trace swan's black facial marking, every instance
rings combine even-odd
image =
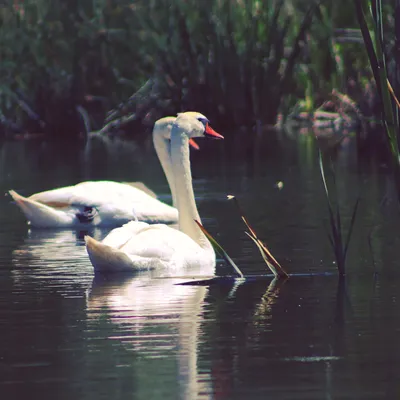
[[[89,206],[85,206],[83,209],[83,211],[76,214],[76,216],[81,223],[89,223],[93,222],[94,217],[97,215],[97,209],[94,207]]]
[[[203,117],[199,117],[197,118],[198,120],[199,121],[204,125],[205,129],[206,127],[209,122],[209,121],[207,118]]]

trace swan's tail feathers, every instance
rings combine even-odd
[[[148,257],[126,253],[118,249],[105,244],[98,241],[89,236],[85,236],[86,247],[89,257],[94,268],[94,273],[133,273],[141,271],[148,271],[153,269],[168,268],[168,261],[158,257]]]
[[[86,249],[95,272],[109,273],[122,272],[134,272],[135,268],[132,264],[131,260],[124,252],[104,244],[96,240],[89,236],[85,236]]]
[[[9,193],[15,202],[24,214],[27,219],[31,224],[32,226],[45,228],[52,227],[56,227],[63,226],[66,221],[64,221],[65,218],[60,211],[53,209],[53,208],[31,199],[20,195],[16,192],[14,190],[10,190]]]

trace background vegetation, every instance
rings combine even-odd
[[[72,140],[83,136],[88,129],[100,129],[105,122],[116,121],[108,126],[134,134],[134,124],[151,126],[156,118],[185,109],[201,110],[221,127],[256,127],[275,124],[279,115],[300,116],[317,111],[337,111],[346,102],[357,117],[352,119],[359,123],[361,114],[366,121],[375,123],[379,116],[379,103],[353,2],[346,1],[214,0],[68,0],[5,0],[0,7],[0,130],[3,135],[19,133],[42,134],[52,138]],[[384,44],[389,60],[400,59],[395,42],[394,3],[387,1],[384,5]],[[393,61],[388,67],[397,94],[400,86]]]

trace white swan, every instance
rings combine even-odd
[[[66,228],[75,227],[104,226],[119,226],[131,220],[136,219],[153,223],[157,222],[172,223],[177,222],[178,218],[174,191],[172,190],[173,207],[166,204],[156,199],[154,194],[142,184],[142,186],[108,181],[86,181],[73,186],[59,188],[34,194],[27,198],[20,195],[13,190],[8,191],[33,227],[49,228],[56,227]],[[169,143],[172,124],[176,117],[165,117],[155,123],[153,131],[153,143],[170,187],[173,189],[169,152]],[[192,147],[198,147],[195,143],[191,142]]]
[[[210,243],[196,224],[194,220],[200,220],[193,192],[188,143],[189,138],[197,137],[212,136],[216,138],[223,138],[210,127],[208,120],[204,115],[194,112],[179,113],[172,127],[171,136],[171,163],[177,203],[179,214],[179,230],[161,224],[151,225],[143,222],[133,221],[111,231],[101,243],[89,236],[85,236],[86,248],[95,271],[110,272],[135,271],[149,269],[165,269],[166,273],[174,275],[179,270],[190,266],[192,270],[198,268],[197,273],[201,275],[214,273],[215,263],[215,253]]]

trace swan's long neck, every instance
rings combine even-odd
[[[171,136],[171,161],[177,201],[179,214],[179,229],[190,237],[204,249],[212,247],[209,242],[193,220],[201,221],[195,201],[192,183],[192,178],[190,166],[189,149],[189,140],[186,134],[179,129]]]
[[[174,207],[176,208],[178,207],[175,188],[173,173],[171,164],[170,147],[170,140],[166,139],[159,134],[155,131],[153,134],[153,140],[154,146],[160,162],[169,185],[172,197],[172,202]],[[171,126],[164,128],[167,129],[171,129]]]

